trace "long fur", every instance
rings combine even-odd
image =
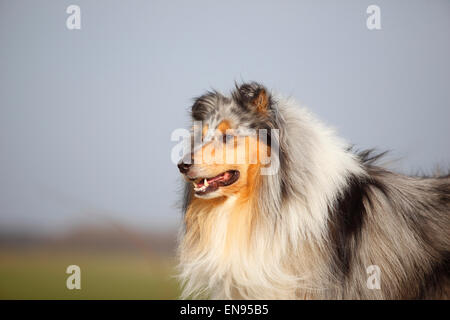
[[[257,83],[248,83],[236,88],[229,98],[217,92],[211,92],[197,99],[192,110],[193,119],[214,122],[229,118],[251,128],[275,128],[281,130],[278,141],[280,168],[275,175],[259,175],[255,170],[253,183],[246,193],[219,199],[203,200],[193,198],[191,185],[186,183],[183,205],[185,224],[180,232],[179,249],[179,276],[183,283],[183,297],[209,297],[215,299],[400,299],[449,298],[450,190],[450,177],[410,177],[394,173],[377,165],[373,154],[369,152],[356,153],[330,129],[317,120],[307,109],[298,107],[292,100],[272,94],[268,95],[269,107],[264,115],[248,106],[249,99],[265,87]],[[367,288],[367,267],[371,265],[379,265],[381,285],[380,290]]]

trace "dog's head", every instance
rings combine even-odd
[[[271,133],[276,127],[274,120],[274,109],[272,97],[264,87],[257,83],[249,83],[236,87],[229,98],[217,92],[209,92],[195,100],[192,110],[193,125],[191,135],[189,150],[178,164],[178,168],[187,181],[191,182],[195,197],[207,199],[234,195],[255,184],[261,166],[267,166],[270,161],[271,145]]]

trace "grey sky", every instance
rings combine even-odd
[[[373,147],[394,150],[393,157],[403,158],[395,167],[406,172],[431,171],[434,165],[450,167],[450,59],[450,1],[440,1],[197,1],[32,1],[0,0],[0,225],[2,229],[25,228],[40,231],[59,231],[78,223],[104,219],[91,214],[100,210],[120,221],[140,228],[160,228],[175,225],[181,216],[174,207],[177,197],[179,175],[170,160],[171,131],[188,124],[187,111],[192,98],[213,87],[227,93],[236,80],[256,80],[305,104],[325,122],[336,128],[341,135],[361,148]],[[371,3],[381,7],[382,31],[369,31],[366,27],[366,9]],[[82,30],[69,31],[66,27],[66,9],[71,3],[81,6]]]

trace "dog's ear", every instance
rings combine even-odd
[[[233,93],[233,96],[240,106],[253,110],[259,113],[266,114],[270,107],[271,103],[271,99],[270,95],[267,90],[264,86],[255,82],[247,83],[240,86],[236,86],[236,92]]]
[[[193,119],[199,121],[205,120],[208,116],[216,107],[220,100],[222,96],[218,92],[214,91],[208,91],[207,93],[195,99],[194,98],[194,103],[191,109],[191,114]]]

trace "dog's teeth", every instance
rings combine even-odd
[[[209,185],[206,178],[204,180],[204,186],[206,187],[210,186]]]
[[[198,192],[202,192],[206,190],[207,186],[203,185],[202,187],[194,187],[194,191]]]
[[[198,188],[198,184],[194,182],[193,183],[194,187],[197,188]]]

